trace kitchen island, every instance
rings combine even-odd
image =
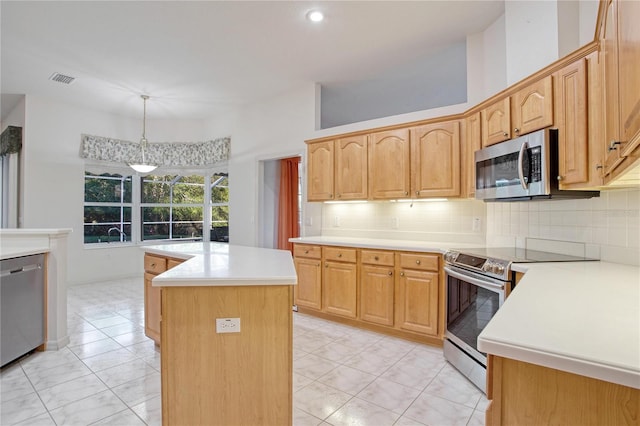
[[[526,273],[505,303],[478,337],[478,348],[489,355],[487,396],[492,402],[487,412],[487,425],[518,424],[640,424],[640,271],[639,267],[605,262],[580,262],[576,263],[515,264],[512,269]]]
[[[187,260],[152,279],[153,287],[161,287],[161,360],[163,424],[216,425],[242,424],[263,425],[292,423],[292,285],[296,284],[297,278],[291,254],[286,251],[237,246],[220,243],[189,243],[143,247],[147,253]]]

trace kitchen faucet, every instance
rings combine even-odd
[[[106,242],[110,242],[111,234],[111,232],[115,230],[116,231],[123,237],[124,237],[124,241],[126,241],[126,233],[125,233],[120,229],[117,227],[113,227],[108,230],[108,241]]]

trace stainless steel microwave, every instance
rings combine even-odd
[[[558,190],[558,142],[557,129],[543,129],[523,136],[482,149],[475,152],[476,181],[475,190],[475,198],[487,201],[524,201],[557,198],[561,199],[580,198],[588,198],[600,196],[598,191]]]

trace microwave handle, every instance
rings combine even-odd
[[[524,154],[527,148],[528,148],[528,144],[525,140],[525,142],[523,142],[520,148],[518,159],[518,175],[523,189],[526,190],[528,189],[528,178],[524,177],[523,162]]]

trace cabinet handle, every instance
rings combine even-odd
[[[558,181],[560,181],[564,178],[560,175],[558,175],[557,178]]]
[[[376,255],[374,258],[375,261],[378,261],[379,259],[378,255],[377,257]]]
[[[409,194],[408,191],[405,191],[404,195],[408,195]]]
[[[329,198],[333,198],[333,194],[329,194]]]
[[[156,266],[155,262],[154,264],[153,262],[150,266],[152,267],[150,268],[155,268]]]
[[[416,264],[420,265],[421,263],[421,261],[420,260],[416,260]]]
[[[328,263],[325,263],[325,268],[328,268]]]
[[[518,128],[514,128],[514,133],[519,133],[520,129]]]
[[[615,150],[617,150],[617,145],[620,145],[621,143],[620,141],[616,141],[612,140],[613,141],[610,141],[608,149],[609,152]]]
[[[417,196],[419,196],[420,192],[421,191],[416,191],[415,194]]]
[[[305,250],[304,253],[307,254],[309,253],[309,250]]]
[[[400,271],[400,275],[403,276],[406,274],[402,271],[401,273]]]
[[[389,276],[393,275],[393,273],[394,272],[390,271],[388,273]]]
[[[340,253],[336,256],[339,258],[343,257],[342,256],[342,253]]]
[[[507,137],[508,135],[507,131],[506,133],[505,131],[503,134],[504,137]]]
[[[341,198],[341,194],[338,194],[338,198]]]

